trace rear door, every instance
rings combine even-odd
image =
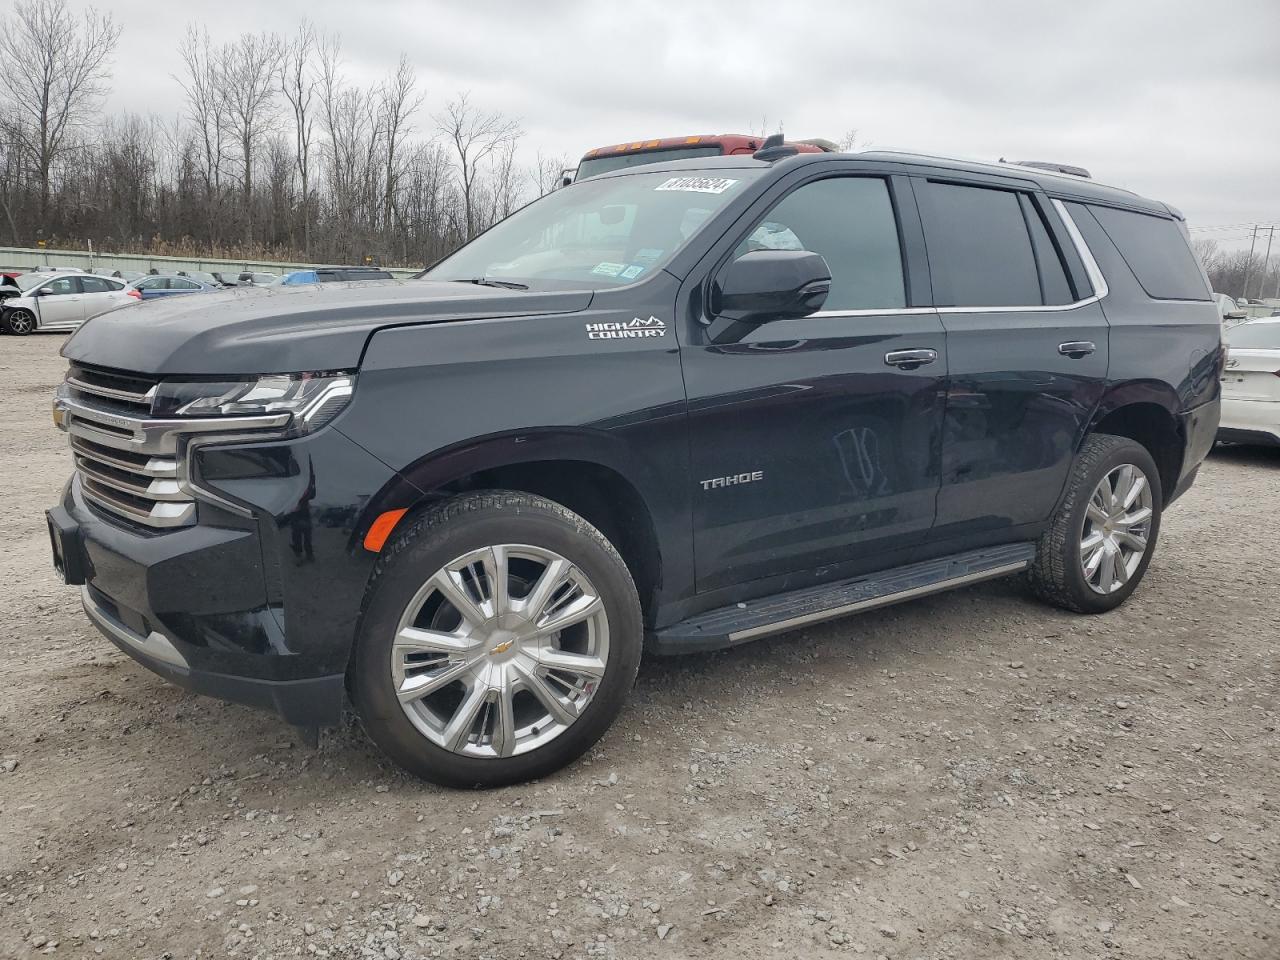
[[[86,320],[126,302],[130,299],[123,292],[123,283],[112,279],[93,276],[84,276],[80,279],[84,299],[83,318]]]
[[[995,178],[927,178],[914,181],[926,238],[935,301],[947,335],[949,371],[935,535],[940,545],[949,537],[1019,538],[1018,527],[1044,521],[1056,504],[1083,433],[1103,393],[1108,367],[1108,325],[1060,208],[1029,185],[1023,190]]]
[[[864,175],[861,164],[840,176],[824,165],[823,172],[794,177],[773,189],[709,257],[711,278],[735,257],[758,248],[803,249],[822,254],[833,274],[832,290],[823,309],[810,317],[770,321],[748,329],[705,315],[693,324],[681,353],[688,395],[694,481],[694,534],[698,589],[705,592],[800,571],[817,581],[862,568],[893,566],[893,551],[905,551],[921,542],[933,524],[947,359],[943,327],[928,300],[919,224],[907,177]],[[898,362],[916,350],[921,362]]]

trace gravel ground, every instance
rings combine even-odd
[[[588,758],[544,782],[484,793],[447,792],[398,774],[353,726],[326,734],[316,751],[268,715],[182,693],[134,664],[94,631],[50,570],[42,510],[54,502],[70,466],[63,439],[49,424],[49,396],[61,374],[60,337],[0,338],[0,486],[7,490],[0,513],[0,956],[454,958],[691,956],[740,959],[853,955],[896,958],[1280,958],[1280,828],[1277,652],[1280,454],[1220,449],[1167,519],[1146,583],[1121,611],[1090,619],[1036,605],[1016,579],[951,593],[713,655],[645,662],[629,709]]]

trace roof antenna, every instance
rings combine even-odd
[[[770,162],[789,156],[795,155],[799,152],[797,148],[784,142],[784,135],[780,132],[768,136],[759,150],[753,154],[753,159]]]

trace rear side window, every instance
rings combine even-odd
[[[1048,229],[1041,212],[1028,195],[1021,195],[1021,201],[1023,210],[1031,235],[1033,247],[1040,275],[1044,303],[1050,305],[1063,305],[1072,303],[1077,299],[1069,281],[1060,252]]]
[[[120,289],[122,285],[117,285],[112,281],[107,280],[93,276],[86,276],[81,278],[81,285],[84,293],[98,293],[109,292]]]
[[[923,205],[929,258],[938,306],[965,307],[1026,306],[1044,304],[1031,238],[1017,193],[984,187],[928,182],[928,202]]]
[[[1162,217],[1090,205],[1090,211],[1115,245],[1147,295],[1154,299],[1179,300],[1208,300],[1210,296],[1198,264],[1176,222]]]
[[[738,247],[734,256],[761,249],[805,250],[823,255],[831,272],[832,282],[823,310],[832,311],[903,308],[906,303],[904,273],[896,220],[886,181],[867,177],[841,177],[820,180],[802,185],[779,201]]]

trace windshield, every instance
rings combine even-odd
[[[1226,334],[1230,347],[1244,348],[1280,349],[1280,322],[1271,322],[1259,323],[1255,322],[1242,324],[1233,328]]]
[[[579,163],[576,179],[580,181],[589,177],[625,168],[658,162],[721,155],[722,151],[719,146],[703,146],[699,147],[678,147],[666,149],[624,153],[585,159]]]
[[[25,292],[34,288],[52,278],[52,274],[25,274],[17,277],[17,284],[20,290]]]
[[[594,286],[619,286],[637,281],[662,268],[697,230],[760,172],[752,169],[727,169],[724,176],[711,176],[699,171],[674,176],[669,172],[640,174],[587,181],[556,191],[516,212],[422,275],[431,280],[498,281],[528,285],[549,281],[575,281]]]

